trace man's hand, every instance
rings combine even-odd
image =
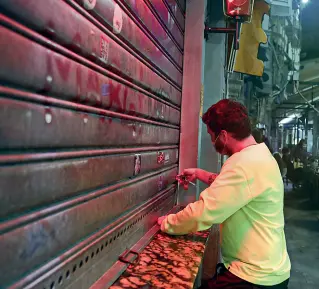
[[[190,169],[186,169],[183,171],[183,175],[185,175],[190,182],[193,182],[197,180],[198,176],[198,169],[196,168],[188,168]]]
[[[158,218],[157,222],[160,227],[161,227],[161,225],[163,221],[166,217],[167,216],[162,216]]]
[[[197,170],[199,170],[195,168],[193,169],[185,169],[182,174],[177,175],[176,179],[179,183],[179,184],[183,186],[184,190],[188,190],[188,187],[190,183],[193,185],[195,185],[194,182],[197,178]]]
[[[188,177],[189,181],[193,182],[193,181],[197,180],[197,179],[206,184],[209,186],[212,184],[218,175],[198,168],[192,168],[190,169],[185,169],[183,173],[184,174]]]
[[[208,181],[210,186],[212,183],[213,183],[218,176],[218,174],[216,174],[212,173],[209,178]]]
[[[198,168],[190,168],[188,169],[184,169],[183,173],[181,175],[185,176],[188,182],[195,182],[197,179],[206,184],[209,186],[212,184],[218,175]],[[182,185],[183,185],[186,190],[188,186],[188,184],[185,185],[184,182],[180,181],[178,182]]]

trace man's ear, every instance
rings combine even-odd
[[[227,137],[227,132],[225,130],[221,130],[220,135],[220,136],[222,139],[220,140],[225,141]]]

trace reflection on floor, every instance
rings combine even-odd
[[[292,264],[292,269],[289,289],[319,289],[319,208],[313,208],[306,194],[302,192],[294,192],[288,185],[286,194],[285,203],[286,235],[288,250]]]

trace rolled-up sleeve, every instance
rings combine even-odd
[[[252,195],[249,187],[249,183],[243,170],[240,166],[233,166],[225,164],[221,172],[212,185],[201,193],[199,200],[190,204],[184,209],[176,214],[170,214],[164,219],[161,225],[161,229],[162,231],[172,235],[181,235],[193,232],[206,230],[214,224],[220,224],[238,210],[251,201]]]

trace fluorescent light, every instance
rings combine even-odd
[[[302,115],[300,114],[292,114],[294,115],[290,115],[286,118],[285,118],[279,122],[279,125],[283,125],[288,123],[295,119],[296,118],[298,118]]]
[[[309,0],[302,0],[302,4],[303,2],[304,4],[308,3]]]
[[[279,125],[283,125],[288,123],[294,119],[294,117],[289,117],[282,119],[279,123]]]

